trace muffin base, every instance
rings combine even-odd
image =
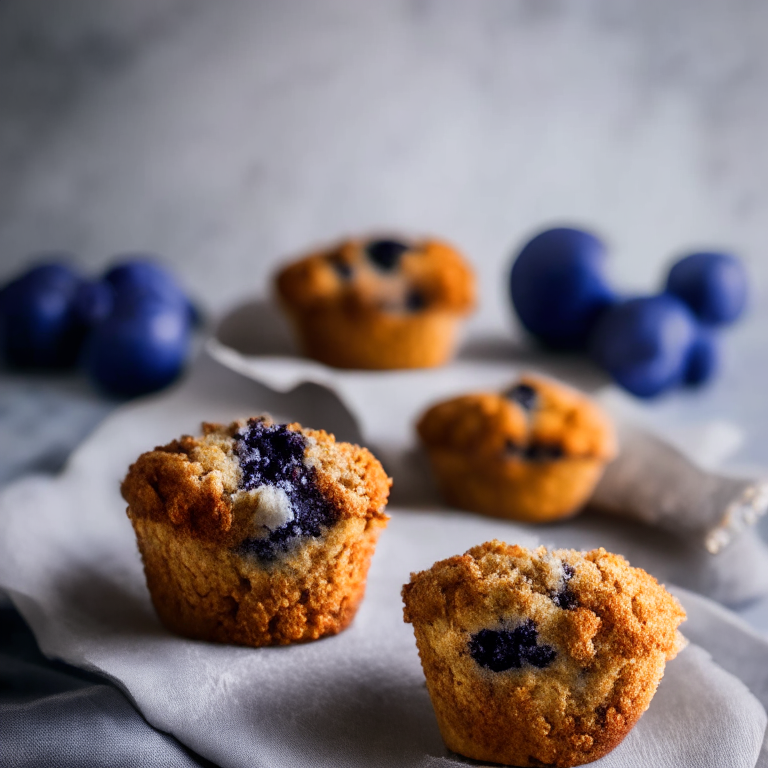
[[[664,672],[665,664],[663,657],[644,660],[633,669],[635,676],[652,681],[643,689],[636,685],[633,700],[621,702],[618,698],[606,708],[600,726],[586,729],[571,716],[571,728],[559,721],[556,728],[542,715],[542,702],[538,699],[546,691],[537,691],[534,685],[522,685],[514,680],[492,679],[490,673],[466,676],[449,666],[439,648],[427,634],[414,627],[421,660],[429,692],[442,738],[449,749],[470,759],[526,768],[545,765],[560,768],[570,768],[595,761],[612,751],[628,734],[648,707]],[[549,708],[554,718],[558,712],[558,701],[553,700]]]
[[[450,313],[426,310],[414,313],[363,311],[352,312],[344,307],[328,307],[304,313],[297,313],[287,309],[303,351],[306,355],[332,367],[351,369],[385,370],[437,367],[447,362],[454,354],[460,317]]]
[[[428,454],[442,494],[450,505],[491,516],[526,522],[548,522],[574,515],[588,500],[604,471],[605,461],[599,458],[565,457],[550,461],[535,462],[512,459],[497,461],[490,460],[480,465],[469,463],[466,454],[432,449]]]
[[[132,518],[153,604],[163,624],[172,631],[190,638],[258,647],[315,640],[323,636],[337,634],[350,624],[364,595],[367,573],[376,542],[387,520],[354,518],[340,520],[321,539],[299,541],[294,550],[268,563],[202,539],[179,535],[172,525],[143,518]]]

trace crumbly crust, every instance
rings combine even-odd
[[[432,239],[415,242],[399,260],[397,269],[389,272],[377,269],[365,255],[365,245],[371,238],[355,238],[315,252],[287,266],[276,275],[275,284],[278,297],[293,325],[304,352],[326,364],[343,368],[380,369],[430,367],[441,365],[453,355],[459,321],[475,307],[475,279],[472,271],[460,254],[448,244]],[[407,308],[408,294],[415,291],[424,306],[416,311]],[[340,273],[339,265],[349,271],[350,277]]]
[[[349,624],[364,593],[366,575],[378,536],[389,518],[384,512],[391,482],[374,456],[365,448],[336,441],[333,435],[292,424],[286,426],[308,438],[303,462],[314,469],[314,483],[334,511],[335,521],[319,538],[305,537],[268,563],[237,549],[252,527],[254,497],[239,490],[241,471],[234,449],[234,436],[245,422],[235,422],[229,425],[204,424],[202,437],[186,436],[140,456],[130,468],[121,488],[135,530],[152,599],[161,620],[173,631],[197,638],[257,646],[310,640],[341,631]]]
[[[482,393],[460,396],[433,406],[420,419],[417,429],[423,443],[428,447],[439,446],[469,455],[490,458],[504,452],[510,442],[521,447],[532,443],[560,447],[565,456],[575,458],[593,458],[610,461],[616,454],[616,438],[610,419],[596,404],[583,394],[563,384],[544,377],[527,374],[520,377],[517,383],[533,387],[537,394],[537,407],[530,413],[517,402],[501,393]]]
[[[441,562],[426,571],[413,574],[403,589],[405,622],[412,622],[427,684],[444,740],[450,749],[473,759],[523,766],[573,766],[597,760],[619,744],[649,705],[668,661],[686,644],[677,628],[686,616],[680,605],[652,576],[601,548],[585,553],[569,550],[528,549],[493,541]],[[543,669],[529,663],[499,672],[483,667],[469,652],[470,639],[482,630],[517,626],[532,620],[540,642],[554,650],[554,660]]]
[[[375,268],[364,255],[365,244],[372,238],[352,238],[314,252],[286,266],[276,275],[276,285],[279,296],[292,307],[303,310],[342,305],[352,317],[364,315],[371,311],[378,313],[401,300],[406,287],[419,289],[430,310],[465,315],[475,306],[475,282],[473,272],[458,251],[446,243],[435,239],[427,239],[413,243],[411,249],[402,256],[396,273],[386,274]],[[355,279],[345,280],[334,266],[339,261],[354,270]]]
[[[608,417],[586,396],[566,386],[543,377],[524,374],[517,383],[535,390],[536,407],[531,410],[501,393],[483,393],[464,395],[435,405],[423,414],[416,426],[420,439],[428,453],[444,497],[452,505],[494,516],[536,522],[558,519],[574,513],[586,502],[602,474],[606,463],[614,458],[617,449],[614,429]],[[539,447],[544,455],[532,458],[526,454]]]

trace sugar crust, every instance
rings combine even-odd
[[[642,569],[631,567],[623,557],[598,549],[584,553],[573,550],[533,550],[493,540],[433,565],[429,570],[413,574],[403,589],[405,621],[412,623],[421,661],[443,738],[449,748],[470,758],[520,766],[575,766],[598,759],[619,744],[650,704],[666,665],[686,643],[677,628],[686,616],[678,601]],[[479,665],[468,652],[469,638],[479,630],[513,625],[527,619],[534,620],[541,641],[553,647],[557,654],[552,665],[543,670],[530,665],[495,673]],[[563,585],[563,562],[573,567],[573,576],[566,582],[577,607],[561,608],[551,598]]]
[[[276,295],[293,325],[304,352],[326,364],[343,368],[380,369],[430,367],[441,365],[453,355],[458,327],[462,318],[475,307],[475,275],[458,251],[446,243],[433,239],[418,241],[403,256],[395,273],[382,273],[363,255],[368,238],[352,238],[314,252],[284,267],[275,277]],[[420,311],[406,311],[405,302],[409,290],[416,290],[426,303]],[[353,270],[354,279],[343,279],[333,265],[340,262]]]
[[[615,457],[617,450],[615,431],[609,417],[593,402],[580,392],[548,378],[527,374],[520,377],[518,383],[536,388],[538,405],[531,413],[502,393],[477,393],[460,396],[434,405],[421,416],[416,426],[419,437],[428,454],[443,495],[452,505],[493,516],[535,522],[544,522],[572,515],[585,503],[602,475],[606,464]],[[550,460],[528,460],[519,452],[510,451],[510,446],[523,449],[532,444],[558,449],[563,454]]]
[[[189,637],[256,646],[311,640],[343,630],[351,621],[364,592],[368,567],[378,536],[388,520],[385,509],[391,482],[376,458],[365,448],[341,442],[322,430],[302,429],[299,424],[286,425],[308,438],[303,461],[313,467],[318,488],[335,511],[336,521],[318,538],[302,538],[273,561],[265,562],[237,550],[238,543],[252,534],[255,496],[238,492],[241,472],[234,450],[234,435],[245,423],[241,421],[228,425],[204,424],[201,437],[186,436],[141,455],[130,468],[121,488],[136,535],[153,603],[165,626]]]

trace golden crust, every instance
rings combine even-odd
[[[318,538],[301,539],[273,561],[264,562],[237,549],[250,532],[255,502],[252,496],[238,490],[241,470],[233,452],[234,436],[245,422],[235,422],[229,425],[204,424],[202,437],[187,436],[140,456],[130,468],[121,488],[135,530],[152,599],[161,620],[168,628],[190,637],[257,646],[311,640],[341,631],[349,624],[364,593],[367,570],[379,534],[388,520],[385,509],[391,482],[378,461],[366,448],[336,441],[333,435],[291,424],[286,427],[307,437],[303,463],[314,470],[314,483],[334,512],[335,522]]]
[[[417,288],[431,310],[455,313],[461,315],[468,313],[475,306],[475,284],[473,272],[457,250],[442,241],[431,239],[414,242],[412,248],[403,255],[396,273],[384,274],[375,268],[365,256],[365,245],[372,238],[353,238],[314,252],[283,268],[276,276],[276,286],[279,296],[293,308],[304,310],[332,305],[342,305],[352,314],[373,310],[380,311],[404,298],[403,291],[407,288]],[[354,279],[346,280],[340,276],[334,264],[342,263],[354,271]]]
[[[431,367],[443,364],[453,355],[459,321],[475,306],[475,282],[473,272],[458,252],[446,243],[432,239],[416,242],[400,259],[397,270],[387,272],[377,269],[364,254],[369,237],[347,240],[311,254],[287,266],[276,275],[275,284],[278,297],[293,325],[304,352],[326,364],[344,368],[379,369]],[[408,295],[415,291],[425,306],[415,311],[407,309]],[[340,274],[339,264],[347,275]]]
[[[535,389],[537,406],[531,411],[501,393],[484,393],[464,395],[435,405],[423,414],[416,427],[421,441],[427,451],[442,492],[448,502],[459,507],[494,516],[536,522],[545,522],[573,514],[586,502],[602,474],[606,463],[614,457],[617,449],[615,433],[608,417],[588,398],[575,390],[543,377],[523,375],[517,383]],[[529,453],[538,446],[544,450],[544,455],[531,457]]]
[[[422,665],[443,738],[450,749],[473,759],[525,766],[575,766],[598,759],[619,744],[647,708],[663,674],[665,662],[672,659],[686,643],[677,628],[686,616],[680,605],[652,576],[600,548],[584,554],[573,550],[530,550],[493,541],[438,563],[427,571],[413,574],[403,591],[405,621],[413,624]],[[509,627],[533,620],[540,641],[555,650],[554,660],[545,669],[526,664],[497,673],[480,665],[469,652],[470,638],[481,630]],[[567,587],[571,601],[566,608],[552,597]],[[563,562],[573,570],[570,580],[564,575]]]
[[[422,441],[428,447],[436,445],[474,455],[479,453],[486,457],[497,455],[505,450],[509,442],[522,447],[532,443],[560,447],[567,457],[594,458],[610,461],[616,454],[616,437],[610,419],[591,399],[576,390],[544,377],[525,374],[516,383],[533,387],[538,395],[536,409],[530,414],[520,404],[500,393],[482,393],[465,395],[437,404],[424,413],[416,427]]]
[[[315,640],[323,636],[337,634],[350,624],[364,595],[367,572],[378,536],[386,524],[386,519],[379,517],[367,520],[356,517],[337,522],[322,541],[312,540],[275,564],[264,567],[254,560],[205,540],[182,535],[169,524],[144,518],[132,519],[144,564],[146,578],[154,606],[163,624],[172,631],[192,638],[257,647]]]

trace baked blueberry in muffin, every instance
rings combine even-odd
[[[122,491],[137,538],[153,603],[164,625],[179,633],[194,638],[258,646],[311,640],[343,630],[350,623],[363,596],[369,563],[379,534],[388,519],[384,511],[391,483],[376,458],[365,448],[337,441],[326,432],[304,429],[298,424],[276,424],[264,416],[227,425],[204,424],[202,437],[187,436],[139,456],[123,482]]]
[[[348,239],[331,247],[311,254],[285,267],[276,277],[277,294],[294,326],[305,353],[328,365],[344,368],[377,369],[432,367],[446,362],[453,354],[459,322],[473,308],[475,300],[474,275],[462,256],[451,246],[436,240],[405,241],[388,238]]]
[[[504,392],[468,394],[439,403],[425,412],[417,423],[417,432],[428,454],[441,491],[447,502],[458,507],[494,516],[533,522],[551,521],[575,513],[588,500],[606,465],[616,454],[616,439],[610,419],[586,396],[560,383],[541,377],[526,375]]]
[[[600,758],[620,743],[650,704],[666,665],[686,643],[677,628],[686,616],[678,602],[652,576],[603,549],[590,551],[528,549],[493,541],[433,565],[429,570],[413,574],[403,589],[406,622],[412,623],[428,688],[443,738],[448,748],[472,759],[521,766],[577,766]]]

